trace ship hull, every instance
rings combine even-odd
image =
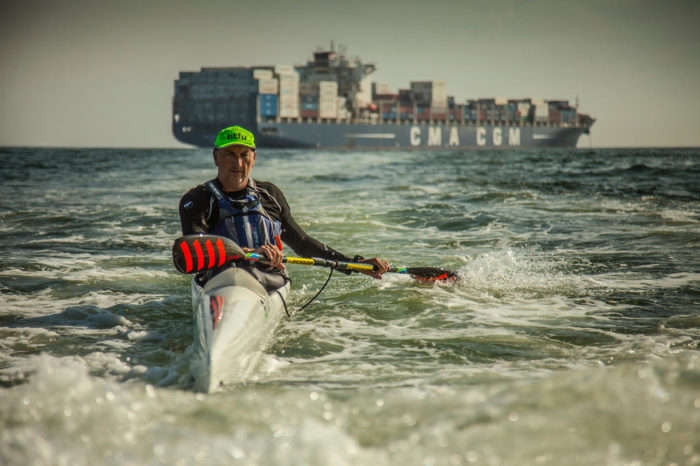
[[[377,149],[497,148],[576,147],[580,135],[587,131],[588,127],[487,125],[479,126],[468,124],[386,123],[381,124],[297,122],[271,122],[259,123],[256,128],[251,128],[256,134],[257,147],[270,148]],[[200,147],[212,147],[218,130],[229,125],[222,122],[220,126],[197,130],[173,124],[173,133],[178,140],[184,143]]]

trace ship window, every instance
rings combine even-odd
[[[261,129],[261,133],[265,135],[276,135],[277,133],[277,128],[275,127],[266,127],[268,128],[263,128]]]

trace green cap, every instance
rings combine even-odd
[[[224,128],[218,133],[215,144],[215,148],[222,148],[234,145],[242,145],[250,148],[255,149],[254,137],[252,133],[239,126],[231,126],[233,127]]]

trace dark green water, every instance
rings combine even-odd
[[[700,149],[352,152],[259,151],[254,177],[275,182],[286,194],[298,222],[312,235],[349,255],[382,256],[395,265],[437,265],[459,270],[464,279],[453,285],[426,285],[398,275],[378,281],[362,276],[337,275],[315,304],[281,324],[254,377],[246,384],[209,396],[194,395],[187,384],[192,321],[188,279],[171,266],[170,247],[179,233],[177,202],[187,189],[215,175],[209,150],[74,149],[4,148],[0,158],[0,463],[18,464],[418,464],[699,464],[700,362],[697,349],[700,336]],[[292,308],[309,300],[327,277],[324,270],[290,266],[293,280]]]

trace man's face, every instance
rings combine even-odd
[[[231,188],[242,189],[246,183],[251,170],[254,165],[256,154],[254,150],[245,146],[237,145],[233,145],[225,148],[214,150],[214,158],[215,164],[218,168],[218,176],[225,188]]]

